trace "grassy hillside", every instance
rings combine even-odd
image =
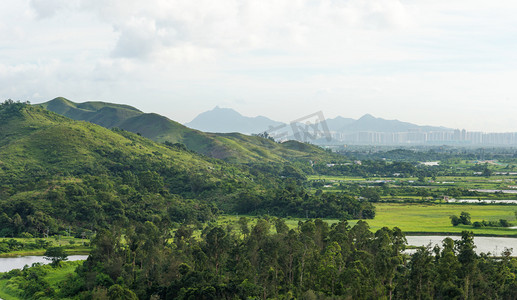
[[[295,160],[320,160],[331,155],[319,147],[292,141],[284,143],[277,143],[263,138],[235,133],[226,134],[212,133],[206,133],[189,128],[158,114],[150,113],[144,113],[130,106],[101,102],[95,102],[75,103],[64,98],[57,98],[40,105],[50,110],[73,119],[88,121],[109,128],[117,127],[132,132],[140,134],[155,141],[161,142],[182,143],[195,152],[215,158],[238,163],[263,162],[283,162]]]
[[[251,188],[257,184],[245,169],[203,156],[171,144],[166,146],[129,132],[118,129],[110,130],[91,123],[71,120],[40,107],[19,103],[0,105],[0,232],[2,236],[20,234],[21,229],[32,234],[40,234],[48,230],[56,232],[67,224],[90,229],[117,221],[154,219],[158,221],[184,218],[205,219],[215,212],[212,199],[216,198],[222,201],[242,188]]]
[[[128,132],[117,130],[113,131],[87,122],[78,122],[39,108],[33,108],[25,106],[16,115],[9,117],[4,114],[0,115],[0,151],[3,172],[14,171],[23,167],[25,171],[40,167],[47,170],[51,169],[74,168],[76,172],[92,168],[97,169],[99,161],[107,162],[106,157],[111,155],[130,158],[149,157],[149,160],[172,166],[179,171],[199,172],[205,174],[208,179],[219,181],[220,177],[210,176],[211,171],[207,171],[215,168],[214,164],[193,153],[164,146]]]
[[[211,134],[212,138],[217,141],[220,145],[227,145],[225,146],[236,154],[229,156],[238,162],[240,157],[244,157],[251,161],[259,162],[270,161],[279,162],[286,161],[303,160],[305,161],[322,159],[333,156],[321,148],[316,146],[302,143],[295,141],[289,141],[282,143],[277,143],[268,139],[236,133]]]
[[[101,102],[95,102],[75,103],[65,98],[59,97],[45,103],[41,104],[42,107],[75,120],[82,120],[91,122],[108,128],[117,127],[120,123],[129,118],[142,114],[142,112],[135,108],[127,105],[123,105]]]

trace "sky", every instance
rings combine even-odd
[[[189,122],[200,113],[218,106],[232,108],[247,116],[263,115],[278,121],[288,122],[321,110],[328,119],[338,116],[358,118],[367,113],[387,119],[396,119],[423,125],[436,125],[478,131],[500,132],[517,131],[517,1],[435,0],[145,0],[2,0],[0,4],[0,98],[40,103],[61,96],[76,102],[95,100],[128,104],[147,112],[156,112],[182,123]]]

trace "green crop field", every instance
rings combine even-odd
[[[370,225],[372,232],[384,227],[398,227],[407,234],[413,233],[432,234],[447,233],[458,234],[465,230],[469,230],[480,235],[490,235],[517,236],[517,229],[494,227],[475,228],[471,226],[464,225],[452,226],[450,219],[450,215],[459,215],[463,211],[468,212],[471,216],[472,222],[485,220],[488,221],[497,221],[504,218],[517,227],[517,222],[514,211],[517,211],[517,206],[497,205],[459,204],[405,204],[379,203],[375,205],[376,209],[376,216],[374,219],[364,220]],[[234,229],[238,229],[237,222],[241,216],[237,215],[225,215],[218,218],[217,224],[224,226],[230,226]],[[296,228],[299,221],[306,220],[302,218],[288,218],[284,220],[290,228]],[[255,225],[257,217],[251,216],[244,216],[249,219],[249,225]],[[325,219],[325,221],[331,224],[340,221],[336,219]],[[350,220],[349,223],[353,226],[358,220]],[[270,228],[274,232],[274,225]]]
[[[396,226],[406,233],[414,232],[437,233],[459,233],[464,230],[472,230],[475,234],[492,235],[512,235],[517,236],[517,229],[488,227],[482,228],[475,228],[471,226],[464,225],[452,226],[449,217],[452,215],[458,215],[463,211],[468,212],[471,216],[472,222],[486,220],[498,221],[500,219],[505,219],[517,226],[514,211],[517,211],[517,206],[497,205],[482,205],[474,204],[470,205],[458,204],[401,204],[383,203],[376,205],[376,217],[372,220],[367,220],[372,230],[376,230],[386,226],[391,228]]]
[[[86,245],[90,242],[88,239],[84,239],[69,237],[53,237],[49,238],[0,238],[0,242],[6,242],[10,240],[14,240],[26,246],[38,240],[43,240],[50,243],[48,247],[54,246],[65,247],[67,254],[72,255],[88,254],[90,251],[90,247]],[[34,248],[30,247],[26,248],[25,247],[19,250],[0,253],[0,257],[13,257],[17,256],[38,255],[43,255],[47,249],[41,248]]]

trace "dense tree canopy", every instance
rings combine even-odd
[[[517,297],[517,259],[511,258],[508,250],[502,258],[475,254],[472,233],[464,232],[460,240],[456,242],[448,238],[444,240],[442,247],[419,247],[413,255],[404,254],[406,243],[404,235],[398,228],[383,228],[374,233],[370,232],[368,223],[361,221],[351,228],[345,220],[331,225],[318,219],[299,223],[297,228],[290,230],[282,219],[260,219],[250,228],[244,219],[235,228],[212,225],[204,226],[200,238],[195,238],[187,227],[178,228],[173,238],[151,222],[138,225],[99,232],[94,241],[94,249],[86,262],[63,284],[62,297],[79,296],[84,299],[94,295],[116,293],[130,299],[212,299],[256,298],[261,299],[322,298],[341,297],[347,299],[451,299],[512,299]]]

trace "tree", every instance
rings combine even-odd
[[[111,286],[108,291],[108,296],[110,300],[137,300],[138,298],[135,294],[135,293],[128,289],[118,284],[114,284],[116,285]]]
[[[418,182],[424,183],[425,182],[425,178],[427,178],[422,174],[421,173],[418,177]]]
[[[510,223],[505,219],[500,219],[499,222],[501,227],[510,227]]]
[[[257,134],[253,134],[251,135],[266,139],[270,140],[274,142],[275,141],[273,136],[271,135],[266,131],[262,132],[261,132]]]
[[[435,270],[437,275],[436,280],[437,285],[435,291],[436,293],[434,297],[440,299],[462,299],[463,292],[458,286],[459,280],[458,276],[461,265],[454,251],[455,243],[451,238],[445,238],[443,241],[443,249],[440,254],[438,249],[435,258],[437,261],[437,265]]]
[[[450,217],[451,221],[451,224],[454,226],[456,226],[460,224],[461,222],[459,218],[455,215],[451,215]]]
[[[372,202],[376,202],[380,201],[381,198],[379,194],[375,189],[371,188],[367,188],[361,191],[361,196],[366,198],[370,201]]]
[[[409,274],[408,278],[409,296],[415,299],[431,299],[434,291],[434,285],[433,280],[436,271],[436,267],[433,261],[434,258],[431,252],[430,245],[418,248],[415,254],[413,254],[409,263]]]
[[[69,258],[65,251],[63,247],[52,247],[47,249],[44,255],[44,258],[52,261],[51,264],[52,266],[57,267],[59,266],[61,261],[65,261]]]
[[[459,216],[461,224],[467,225],[471,225],[471,218],[469,213],[467,212],[461,212],[460,217]]]
[[[474,243],[474,236],[472,232],[467,231],[463,231],[461,239],[456,243],[455,247],[458,253],[457,258],[461,265],[460,272],[463,278],[464,284],[464,288],[463,292],[465,297],[465,299],[469,299],[469,294],[472,294],[472,278],[475,278],[475,274],[477,263],[477,256],[474,250],[476,247]]]
[[[335,290],[335,285],[338,278],[342,270],[343,261],[342,260],[341,249],[340,245],[336,242],[332,242],[325,250],[324,254],[320,262],[318,269],[318,276],[320,283],[320,287],[328,294],[333,295]]]
[[[279,218],[278,217],[275,221],[275,227],[278,234],[280,234],[284,235],[288,233],[289,229],[290,228],[286,225],[284,220]]]
[[[206,242],[206,253],[212,262],[215,269],[215,275],[219,275],[219,271],[227,255],[227,252],[230,245],[230,241],[226,231],[220,226],[217,226],[210,229],[207,233],[205,238]]]
[[[239,227],[242,233],[245,237],[249,235],[250,231],[248,225],[248,219],[245,217],[240,217],[240,219],[238,221]]]
[[[469,213],[467,212],[461,212],[460,216],[459,217],[454,215],[450,216],[451,222],[453,226],[456,226],[460,224],[467,225],[471,225],[471,217]]]

